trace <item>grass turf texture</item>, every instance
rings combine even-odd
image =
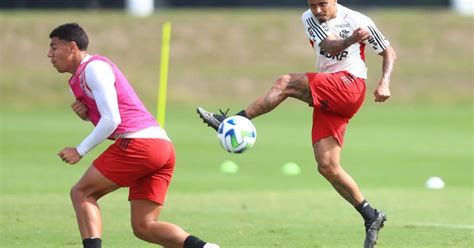
[[[2,247],[81,247],[73,210],[68,197],[69,189],[79,178],[90,163],[107,145],[103,144],[85,157],[78,166],[65,165],[55,154],[65,146],[75,146],[91,131],[91,126],[78,120],[68,109],[71,99],[66,82],[69,75],[58,75],[46,57],[50,31],[60,23],[78,21],[87,29],[91,40],[90,52],[103,54],[113,59],[127,76],[153,114],[157,88],[162,23],[166,20],[172,21],[170,73],[166,127],[175,144],[178,158],[177,168],[161,220],[174,222],[196,235],[227,247],[362,247],[363,227],[359,216],[316,171],[310,143],[310,109],[291,99],[274,112],[254,120],[259,138],[251,151],[240,156],[229,154],[222,150],[214,133],[197,119],[194,107],[199,104],[211,110],[230,105],[235,113],[269,87],[278,75],[289,72],[313,70],[314,58],[299,20],[302,10],[198,10],[161,11],[149,18],[132,18],[117,12],[37,12],[13,11],[0,13],[0,109],[1,113],[0,166],[0,238]],[[446,10],[379,10],[363,11],[372,17],[397,50],[399,57],[392,79],[392,98],[387,104],[373,104],[371,93],[380,74],[380,59],[368,49],[369,75],[366,105],[350,124],[341,163],[357,181],[372,204],[388,212],[387,227],[381,233],[380,247],[473,247],[473,146],[472,71],[474,48],[468,38],[472,31],[472,17],[460,17]],[[155,247],[132,236],[126,190],[122,189],[101,200],[104,220],[104,247]],[[440,176],[446,181],[446,188],[439,191],[425,190],[424,183],[429,176]],[[282,175],[279,167],[291,161],[301,165],[302,173],[294,177]],[[219,165],[230,158],[240,166],[238,174],[221,174]],[[411,32],[413,24],[421,27]]]
[[[206,239],[220,243],[224,247],[360,247],[363,236],[361,219],[352,207],[343,200],[315,170],[309,138],[310,127],[309,122],[310,110],[297,103],[289,103],[268,116],[264,116],[254,121],[259,131],[259,139],[251,151],[241,156],[229,154],[220,147],[213,131],[203,126],[191,107],[175,106],[169,110],[168,131],[175,143],[178,162],[176,172],[161,219],[177,223],[187,230]],[[468,247],[473,244],[472,159],[472,140],[464,136],[471,131],[469,108],[452,108],[444,107],[416,106],[366,106],[350,125],[342,163],[359,183],[366,196],[375,206],[387,211],[389,220],[381,234],[380,247]],[[91,161],[105,146],[98,147],[77,166],[64,165],[55,155],[64,145],[73,145],[89,132],[90,126],[77,120],[74,114],[53,111],[23,113],[5,112],[2,117],[9,121],[2,124],[1,241],[7,247],[80,247],[80,241],[72,208],[68,198],[68,190],[75,183]],[[109,247],[153,247],[133,237],[129,223],[129,214],[126,189],[113,193],[100,201],[104,219],[104,243]],[[424,189],[424,181],[433,174],[442,177],[448,186],[442,190],[436,191]],[[296,161],[302,168],[303,174],[292,177],[281,174],[280,166],[289,161]],[[241,166],[237,174],[222,174],[219,170],[220,163],[229,158]],[[34,119],[37,126],[28,124]]]

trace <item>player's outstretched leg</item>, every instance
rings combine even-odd
[[[375,209],[375,216],[377,217],[372,220],[368,221],[367,220],[365,224],[366,232],[366,236],[364,244],[364,248],[373,248],[375,245],[377,241],[378,237],[378,233],[380,229],[384,226],[384,222],[387,220],[386,215],[386,214],[382,212]]]
[[[297,73],[295,74],[286,74],[279,77],[271,88],[259,97],[245,109],[236,114],[247,118],[252,119],[256,117],[269,112],[276,108],[279,104],[289,97],[295,98],[312,105],[312,97],[307,76],[303,73]],[[227,116],[227,111],[224,113],[221,109],[219,114],[210,112],[198,106],[197,112],[206,124],[217,131],[220,124]]]
[[[212,128],[217,131],[219,126],[224,119],[227,118],[227,114],[228,110],[225,112],[221,110],[219,110],[220,112],[220,114],[210,112],[200,107],[198,107],[197,110],[197,112],[199,116],[203,121],[205,123]]]

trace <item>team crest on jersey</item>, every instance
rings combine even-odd
[[[345,30],[341,30],[341,32],[339,34],[340,37],[343,38],[348,38],[350,35],[349,36],[350,32],[351,31]]]
[[[80,86],[84,93],[89,97],[93,99],[94,99],[93,94],[91,90],[87,85],[85,77],[85,72],[83,72],[80,76]]]

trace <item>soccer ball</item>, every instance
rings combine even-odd
[[[251,148],[254,144],[256,140],[257,135],[256,130],[254,126],[250,120],[244,117],[240,116],[230,116],[223,120],[218,129],[217,135],[223,148],[227,151],[231,153],[241,153]]]

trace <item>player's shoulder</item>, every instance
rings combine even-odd
[[[108,58],[104,56],[97,54],[93,54],[95,55],[87,55],[86,60],[87,58],[87,64],[86,68],[90,66],[94,67],[97,66],[103,67],[104,66],[112,66],[113,62]]]
[[[314,17],[314,16],[310,9],[306,10],[306,11],[302,13],[301,20],[304,22],[306,22],[307,19],[310,19]]]
[[[101,69],[110,67],[109,63],[106,62],[106,61],[99,59],[91,59],[86,66],[86,71],[88,71],[94,69]]]
[[[364,14],[360,12],[349,8],[342,5],[338,4],[338,11],[341,11],[341,15],[343,19],[345,19],[349,20],[353,22],[360,23],[370,23],[372,22],[371,18]]]
[[[99,58],[95,56],[91,56],[87,62],[87,64],[85,67],[84,71],[86,75],[86,77],[92,77],[104,75],[113,74],[113,69],[111,65],[108,61],[101,58]]]
[[[316,18],[314,16],[311,10],[309,9],[303,13],[301,19],[301,20],[305,26],[308,26],[314,28],[320,25]]]

